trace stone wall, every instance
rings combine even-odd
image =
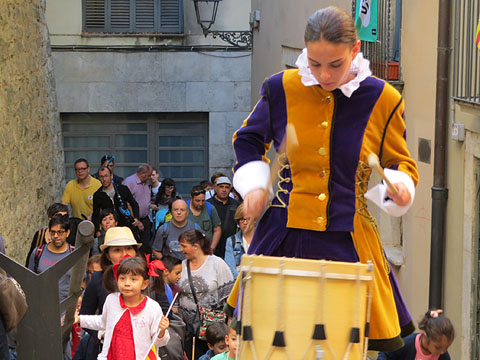
[[[59,117],[56,109],[55,88],[48,32],[44,14],[45,10],[45,0],[0,0],[0,170],[0,232],[4,238],[7,255],[23,263],[34,232],[40,227],[47,226],[46,209],[52,202],[60,199],[64,184],[63,153]]]
[[[58,108],[60,113],[76,112],[80,113],[97,112],[134,112],[209,112],[209,176],[218,170],[232,176],[231,170],[235,160],[232,147],[232,135],[241,125],[251,110],[250,97],[251,52],[183,52],[179,51],[159,52],[150,52],[54,51],[53,55],[58,99]]]

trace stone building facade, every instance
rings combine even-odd
[[[127,0],[130,11],[127,15],[118,12],[108,0],[97,2],[105,5],[105,13],[112,12],[100,26],[92,20],[94,27],[89,27],[91,11],[96,11],[96,7],[89,8],[90,2],[75,0],[47,0],[47,18],[50,34],[65,157],[66,179],[74,178],[73,162],[81,156],[90,162],[92,172],[96,171],[101,157],[106,154],[115,155],[115,174],[124,177],[134,172],[139,163],[148,162],[159,170],[160,178],[174,178],[179,194],[189,196],[191,188],[218,170],[230,175],[235,161],[231,144],[232,136],[251,110],[250,96],[251,52],[248,46],[234,46],[210,34],[205,37],[197,20],[193,0]],[[217,16],[211,30],[248,32],[249,26],[250,0],[219,2]],[[112,21],[116,15],[132,26],[127,29],[119,29],[120,23]],[[176,28],[163,26],[165,17],[170,16],[169,24],[176,24]],[[151,20],[152,29],[143,31],[146,18]],[[212,9],[202,8],[202,16],[211,17]],[[152,7],[141,7],[148,2]]]
[[[0,232],[4,240],[7,254],[18,261],[23,262],[33,233],[40,224],[45,225],[46,217],[46,209],[60,194],[64,185],[63,155],[59,117],[56,108],[55,88],[47,25],[45,18],[45,0],[1,0],[0,5],[0,184],[0,202],[2,206],[0,213]]]

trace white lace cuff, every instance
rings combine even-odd
[[[387,185],[384,183],[377,185],[365,193],[365,197],[373,202],[384,211],[390,215],[398,217],[404,215],[412,205],[415,197],[415,186],[412,179],[405,172],[389,169],[384,169],[385,174],[391,183],[397,183],[401,182],[405,184],[411,195],[411,201],[406,206],[399,206],[386,196]]]
[[[243,199],[246,194],[253,190],[261,188],[262,189],[266,189],[268,185],[269,181],[270,173],[270,167],[266,162],[262,161],[253,161],[245,164],[236,170],[233,179],[233,183],[235,190],[237,190]]]

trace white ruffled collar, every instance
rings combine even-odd
[[[351,97],[352,93],[359,88],[361,82],[371,75],[372,73],[369,67],[369,61],[363,57],[363,55],[360,51],[352,62],[350,72],[356,75],[354,79],[339,87],[343,94],[348,97]],[[305,47],[297,59],[296,64],[300,71],[299,72],[303,85],[307,86],[320,85],[311,72],[308,63],[307,49]]]

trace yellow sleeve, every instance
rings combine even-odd
[[[401,171],[410,176],[416,186],[419,180],[416,162],[412,158],[407,148],[406,139],[406,126],[404,118],[404,112],[405,108],[404,101],[396,90],[390,85],[386,83],[385,96],[392,96],[395,100],[393,109],[390,112],[384,132],[380,152],[380,161],[383,167],[390,168]]]

